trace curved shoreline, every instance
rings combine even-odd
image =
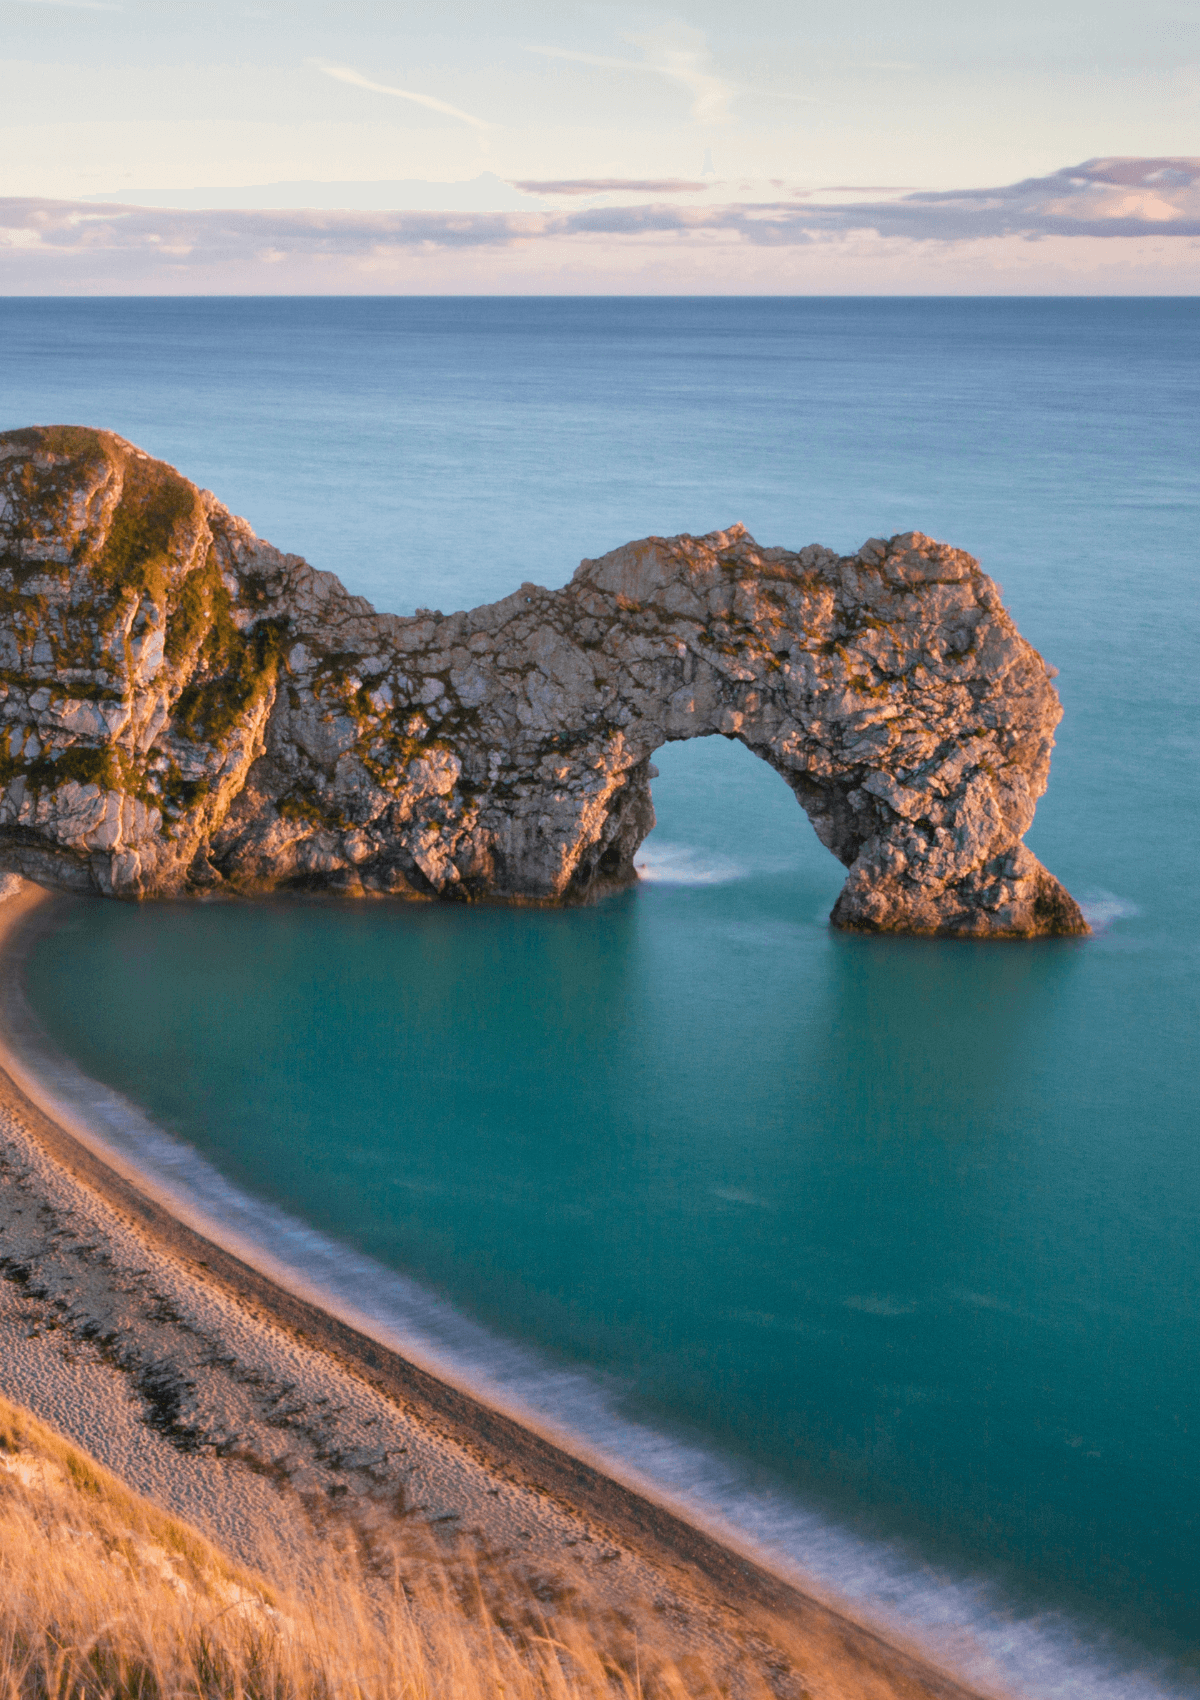
[[[257,1248],[210,1220],[187,1197],[145,1174],[48,1092],[11,1030],[15,976],[9,971],[0,1019],[0,1099],[48,1156],[175,1265],[187,1281],[206,1285],[332,1361],[504,1483],[552,1502],[557,1509],[636,1553],[686,1598],[697,1595],[747,1621],[780,1623],[821,1645],[824,1665],[833,1646],[851,1688],[836,1687],[828,1692],[968,1700],[982,1692],[941,1671],[922,1653],[904,1647],[781,1576],[724,1530],[709,1531],[691,1511],[683,1513],[641,1481],[623,1481],[607,1459],[596,1463],[576,1444],[522,1412],[513,1414],[374,1337],[367,1318],[353,1319],[347,1307],[321,1304],[322,1294]],[[0,906],[0,961],[12,965],[63,901],[28,885]]]

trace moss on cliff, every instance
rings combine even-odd
[[[199,648],[211,621],[211,602],[214,582],[220,582],[211,548],[203,565],[190,571],[182,582],[174,606],[167,618],[164,642],[164,657],[172,667],[176,667],[190,654]]]
[[[202,644],[198,673],[179,695],[172,717],[175,729],[194,742],[223,746],[232,732],[274,686],[280,657],[280,629],[276,623],[264,622],[243,635],[228,616],[229,598],[222,585],[227,607],[216,613]]]
[[[10,504],[0,548],[0,615],[18,643],[17,665],[7,669],[0,683],[48,689],[52,711],[69,699],[96,702],[127,700],[138,683],[140,646],[161,626],[168,674],[160,677],[174,703],[170,728],[202,748],[205,766],[220,765],[233,735],[273,688],[278,664],[280,622],[263,622],[244,632],[212,545],[197,550],[206,534],[206,515],[198,492],[173,469],[139,454],[106,434],[67,427],[10,434],[8,440],[29,445],[29,459],[8,477]],[[119,792],[160,811],[167,838],[188,831],[187,818],[219,791],[212,776],[187,777],[175,760],[161,751],[151,763],[134,747],[135,727],[115,740],[67,737],[66,748],[42,750],[34,760],[13,757],[4,739],[0,787],[20,777],[32,798],[72,780]],[[68,539],[69,560],[44,560],[47,548]],[[256,610],[267,602],[265,585],[255,579],[251,599]]]
[[[0,788],[5,788],[19,777],[25,780],[27,794],[35,797],[73,781],[81,785],[96,784],[102,791],[123,789],[122,763],[113,749],[77,744],[59,752],[42,755],[27,761],[10,757],[4,744],[0,744]]]
[[[320,794],[314,785],[301,782],[276,803],[277,812],[283,819],[307,823],[318,828],[341,832],[348,831],[358,824],[352,817]]]
[[[197,531],[204,519],[197,491],[175,471],[160,463],[128,456],[124,461],[121,495],[102,546],[90,565],[92,579],[114,596],[131,593],[151,601],[165,611],[169,583],[182,558],[187,558],[189,525]]]

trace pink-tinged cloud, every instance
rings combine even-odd
[[[1200,158],[1130,159],[1102,159],[999,188],[907,193],[890,199],[839,203],[787,200],[697,206],[651,198],[639,204],[528,212],[273,210],[168,210],[27,198],[0,201],[0,293],[144,291],[229,290],[281,292],[488,288],[551,288],[556,274],[570,290],[588,271],[602,288],[649,265],[659,288],[719,288],[794,289],[800,257],[859,251],[876,270],[883,255],[905,256],[913,287],[937,291],[940,271],[968,249],[982,256],[983,271],[996,268],[988,246],[1006,253],[1032,239],[1053,242],[1058,265],[1072,249],[1139,244],[1168,242],[1180,258],[1170,262],[1176,291],[1200,236]]]

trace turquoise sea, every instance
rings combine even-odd
[[[844,937],[825,925],[842,877],[779,778],[738,745],[714,739],[664,748],[640,888],[592,909],[563,912],[285,900],[185,905],[74,904],[28,962],[26,995],[47,1033],[90,1076],[123,1094],[238,1188],[240,1222],[306,1224],[312,1255],[403,1335],[741,1530],[840,1594],[1024,1695],[1064,1700],[1200,1694],[1200,1130],[1197,1108],[1200,789],[1200,302],[1192,300],[268,300],[0,301],[0,426],[67,421],[112,427],[215,491],[277,545],[299,551],[386,610],[472,606],[530,579],[557,586],[588,556],[637,536],[746,523],[760,542],[854,548],[868,536],[919,528],[978,554],[1025,634],[1059,669],[1066,718],[1029,844],[1089,910],[1093,939],[983,945]]]

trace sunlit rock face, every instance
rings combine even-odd
[[[841,927],[911,933],[1022,936],[1086,932],[1078,906],[1021,842],[1045,785],[1060,706],[1044,663],[1005,614],[997,589],[970,556],[915,533],[870,543],[848,558],[823,548],[762,548],[739,526],[703,537],[649,538],[582,565],[562,590],[526,584],[502,601],[458,614],[379,615],[332,577],[260,540],[213,497],[111,433],[59,426],[0,435],[0,867],[50,885],[128,897],[289,887],[556,903],[579,901],[635,881],[634,855],[653,822],[650,757],[666,741],[716,734],[738,739],[782,774],[823,841],[850,870],[831,919]]]

